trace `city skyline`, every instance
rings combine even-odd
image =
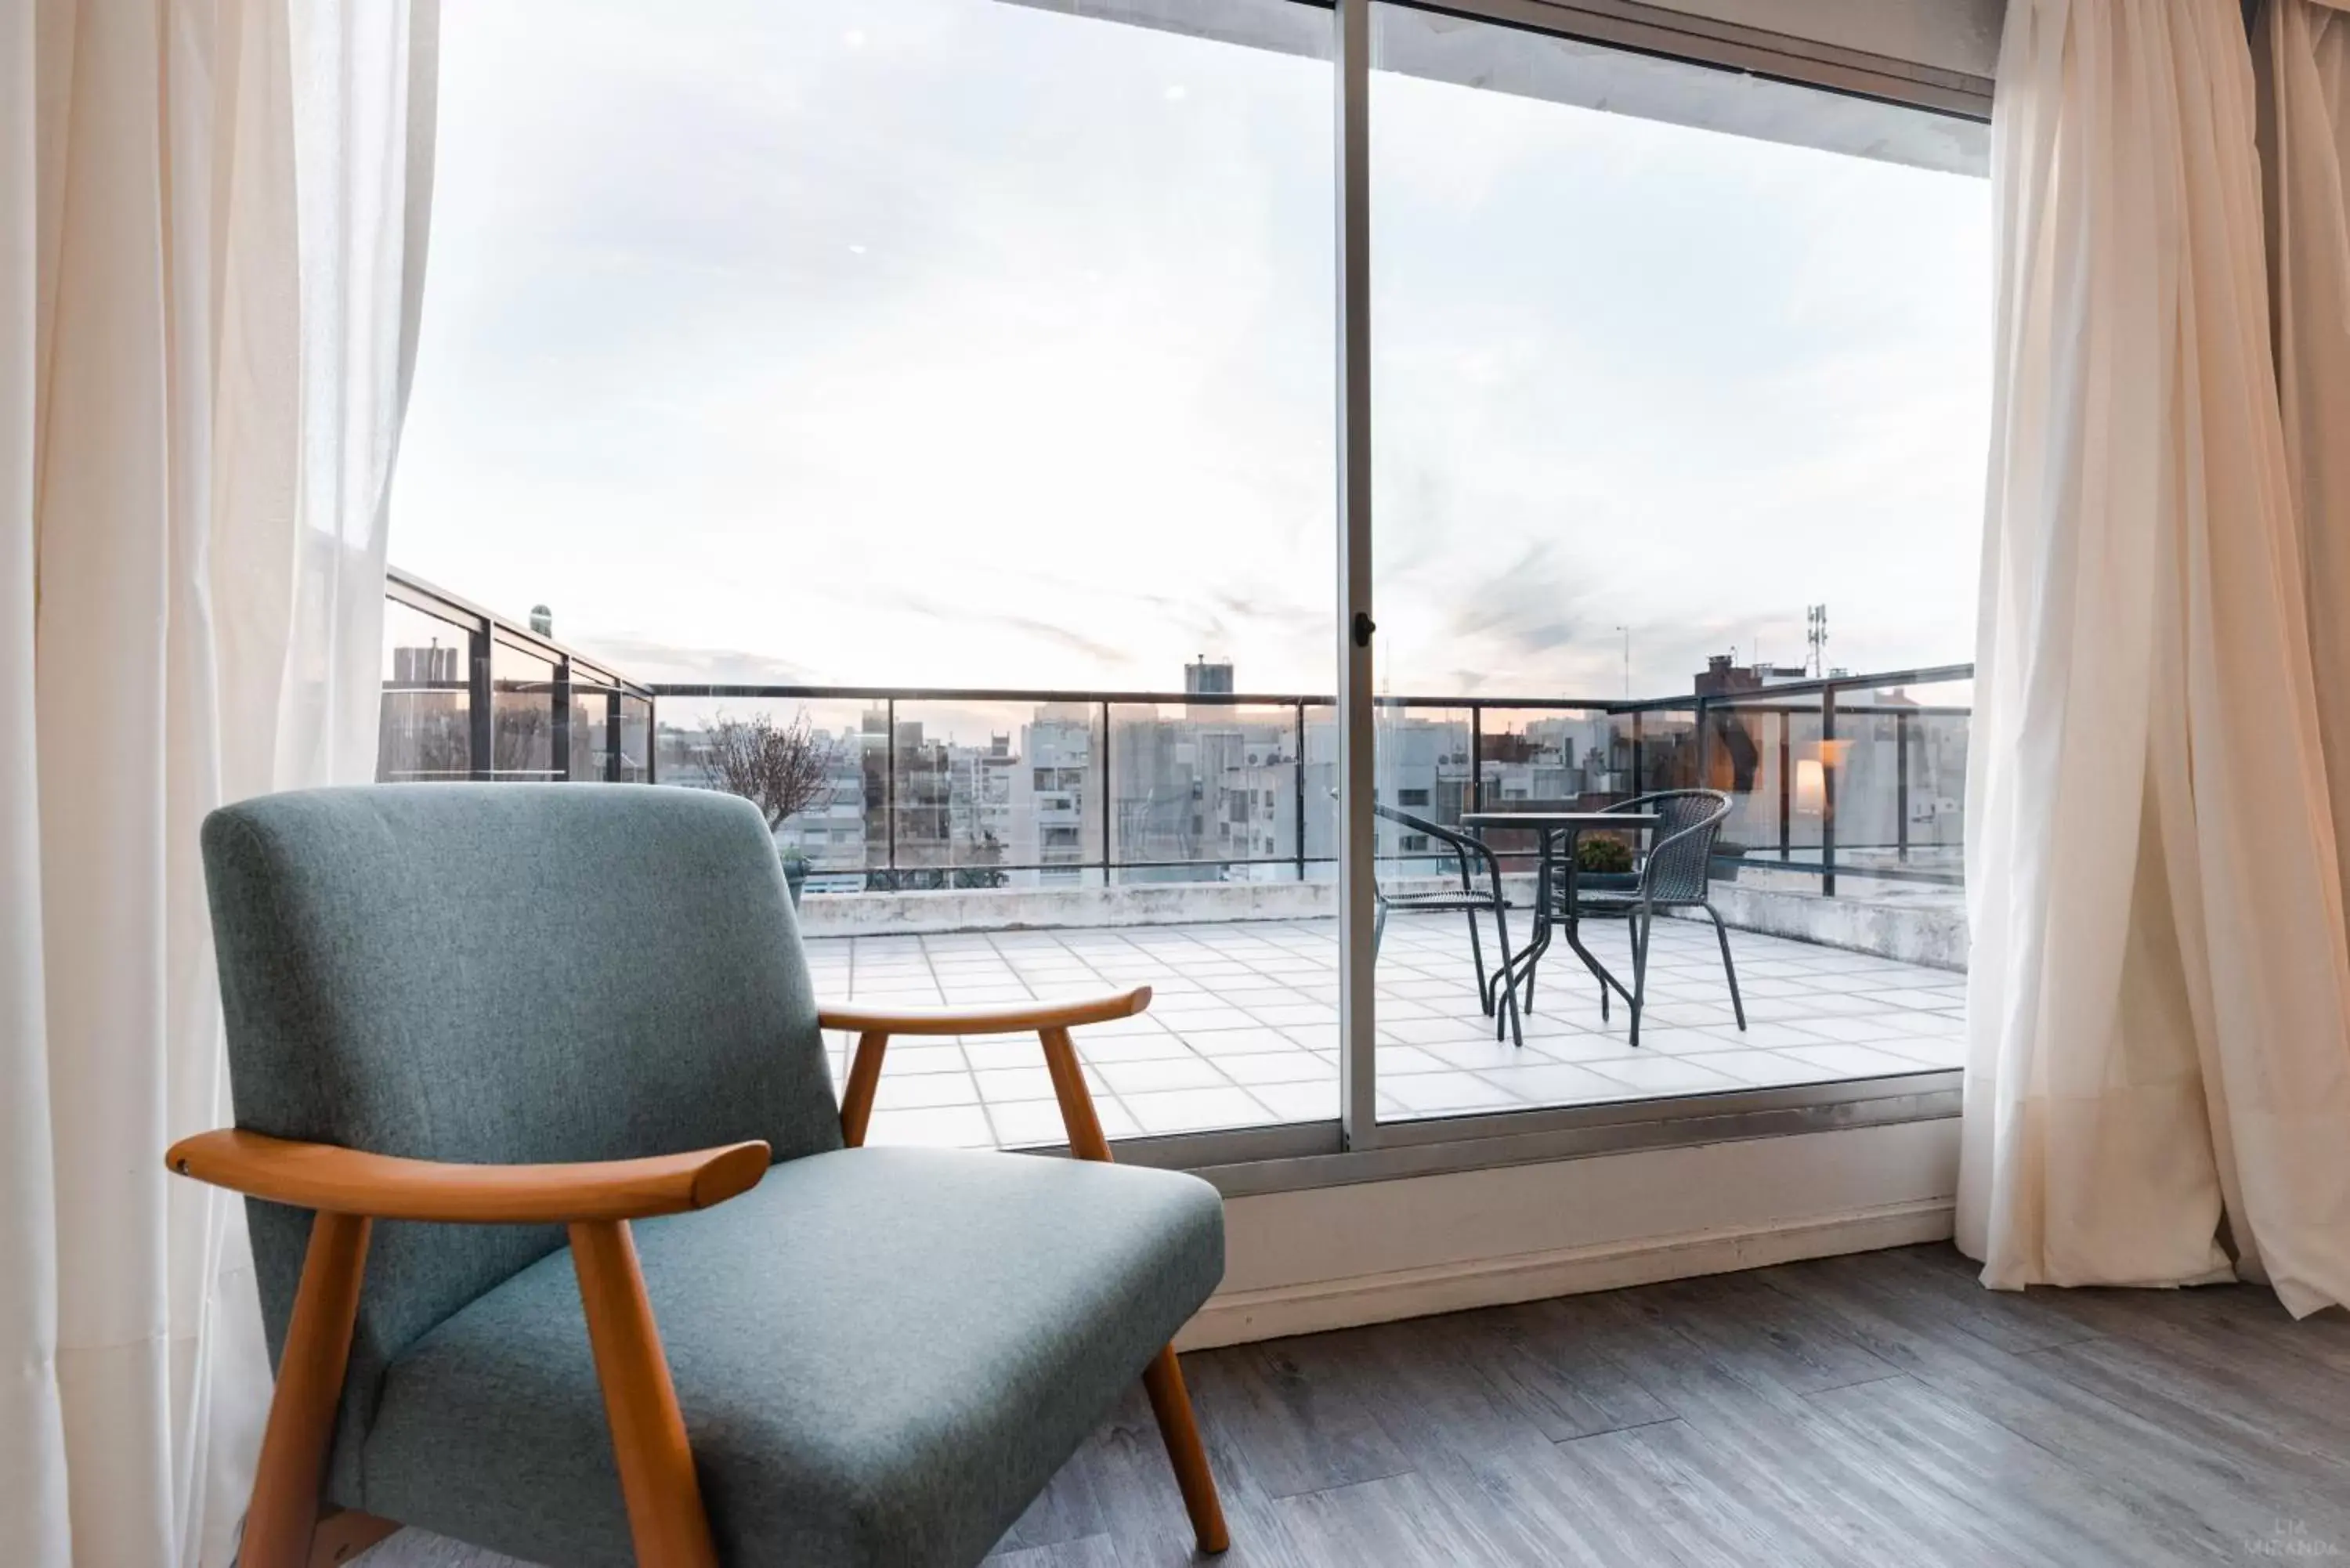
[[[815,1],[794,8],[712,7],[651,24],[635,6],[466,8],[445,21],[442,169],[417,385],[394,497],[392,558],[509,612],[551,604],[558,634],[642,680],[1159,689],[1197,654],[1236,660],[1243,689],[1329,690],[1335,639],[1327,64],[986,0]],[[1597,695],[1620,690],[1628,627],[1636,691],[1679,691],[1710,653],[1794,663],[1806,605],[1832,605],[1831,663],[1861,670],[1970,658],[1988,389],[1988,199],[1979,180],[1383,73],[1374,91],[1375,547],[1383,691]]]

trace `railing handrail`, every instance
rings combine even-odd
[[[654,681],[643,688],[658,698],[712,700],[989,702],[1082,705],[1252,707],[1336,706],[1336,696],[1326,693],[1264,692],[1241,693],[1041,688],[926,687],[789,683]],[[1694,711],[1700,707],[1762,707],[1773,700],[1837,691],[1941,683],[1972,678],[1971,663],[1782,682],[1747,691],[1624,700],[1590,697],[1531,697],[1476,694],[1380,696],[1372,699],[1376,707],[1408,709],[1514,709],[1614,714],[1665,711]],[[1937,709],[1880,709],[1884,711],[1970,711],[1944,704]]]
[[[656,695],[656,690],[621,676],[608,661],[579,650],[399,567],[386,566],[387,597],[443,618],[462,618],[484,624],[494,633],[559,664],[594,671],[598,689],[614,688],[632,697],[650,700]]]
[[[657,697],[685,699],[991,702],[1117,706],[1143,705],[1248,707],[1336,706],[1336,698],[1329,693],[1194,693],[1173,691],[1030,688],[955,688],[790,684],[650,682],[647,688]],[[1374,705],[1390,707],[1465,707],[1475,704],[1603,712],[1611,707],[1605,699],[1449,697],[1375,697]]]

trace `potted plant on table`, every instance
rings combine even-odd
[[[1629,889],[1638,886],[1633,850],[1624,839],[1612,833],[1591,833],[1579,838],[1575,848],[1578,885],[1583,890]]]
[[[710,726],[702,762],[709,786],[746,798],[760,809],[772,836],[787,820],[830,795],[833,740],[816,732],[805,708],[789,723],[779,723],[768,713],[740,720],[721,711]],[[779,846],[778,852],[794,907],[798,905],[811,863],[798,845]]]

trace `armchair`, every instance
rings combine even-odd
[[[279,1373],[241,1550],[246,1568],[329,1563],[405,1522],[525,1559],[589,1568],[977,1563],[1138,1375],[1149,1392],[1201,1548],[1222,1551],[1227,1532],[1170,1338],[1222,1276],[1222,1213],[1213,1189],[1185,1175],[1111,1166],[1068,1031],[1148,1006],[1148,989],[1029,1007],[919,1011],[816,1006],[780,867],[757,812],[716,794],[635,786],[445,785],[305,791],[218,811],[203,829],[238,1125],[175,1144],[170,1168],[247,1195],[265,1320]],[[888,1040],[896,1033],[1036,1031],[1078,1159],[861,1147]],[[825,1027],[858,1033],[857,1061],[836,1103],[821,1043]]]

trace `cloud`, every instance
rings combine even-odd
[[[611,665],[623,678],[641,683],[761,685],[801,685],[812,683],[809,672],[802,666],[768,655],[737,649],[692,647],[638,637],[584,635],[570,639],[579,649]]]

